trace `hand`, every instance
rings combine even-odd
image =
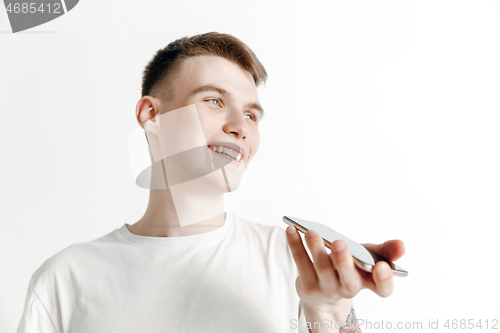
[[[387,263],[379,262],[374,266],[371,274],[356,267],[351,254],[344,241],[338,240],[331,244],[331,253],[327,254],[323,240],[316,230],[308,230],[305,236],[306,242],[313,258],[312,262],[296,229],[292,226],[287,227],[287,240],[299,273],[296,283],[297,294],[308,307],[322,307],[336,304],[339,300],[354,297],[361,289],[368,288],[383,298],[389,296],[393,290],[393,280],[392,271]],[[404,255],[405,249],[403,242],[399,240],[391,240],[378,245],[372,244],[362,244],[367,248],[383,256],[392,262]]]

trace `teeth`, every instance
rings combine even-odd
[[[240,161],[242,157],[241,153],[235,151],[229,148],[220,146],[210,146],[210,149],[212,149],[212,151],[220,153],[225,155],[239,162]]]

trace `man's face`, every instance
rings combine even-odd
[[[161,100],[161,107],[160,114],[190,105],[195,104],[198,112],[199,117],[206,141],[210,145],[218,143],[232,143],[241,148],[243,153],[239,163],[231,162],[231,159],[223,154],[213,154],[214,158],[227,159],[227,170],[244,170],[259,148],[260,138],[258,124],[262,115],[255,84],[251,74],[232,62],[220,57],[210,56],[197,56],[189,58],[182,63],[178,71],[170,82],[170,86],[172,98]]]

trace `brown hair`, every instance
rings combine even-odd
[[[261,83],[266,81],[267,77],[266,70],[253,52],[248,46],[234,36],[213,32],[201,34],[190,37],[183,37],[172,42],[162,49],[161,48],[147,65],[144,71],[142,87],[142,96],[154,94],[160,94],[160,87],[185,59],[195,56],[206,55],[219,56],[235,63],[251,74],[257,87]]]

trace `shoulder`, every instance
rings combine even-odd
[[[249,220],[236,216],[234,216],[234,220],[235,228],[236,229],[251,235],[266,239],[280,240],[281,242],[284,238],[286,242],[285,232],[285,228],[275,225],[267,224],[260,222]]]
[[[32,282],[33,287],[39,286],[42,287],[55,282],[69,281],[74,278],[74,272],[83,271],[98,257],[102,254],[112,241],[116,230],[108,234],[93,240],[85,242],[81,242],[70,245],[46,259],[32,275]]]
[[[259,222],[248,220],[235,216],[234,215],[235,232],[238,237],[242,237],[248,240],[255,245],[261,246],[264,251],[274,252],[279,251],[285,253],[289,251],[286,236],[286,229],[283,227],[275,225],[266,224]]]
[[[240,243],[244,244],[244,250],[252,254],[252,258],[257,259],[262,265],[266,266],[266,271],[275,274],[281,274],[286,282],[291,277],[296,277],[297,272],[295,263],[286,239],[286,228],[279,226],[252,221],[241,218],[235,216],[234,222],[235,224],[234,240]]]

